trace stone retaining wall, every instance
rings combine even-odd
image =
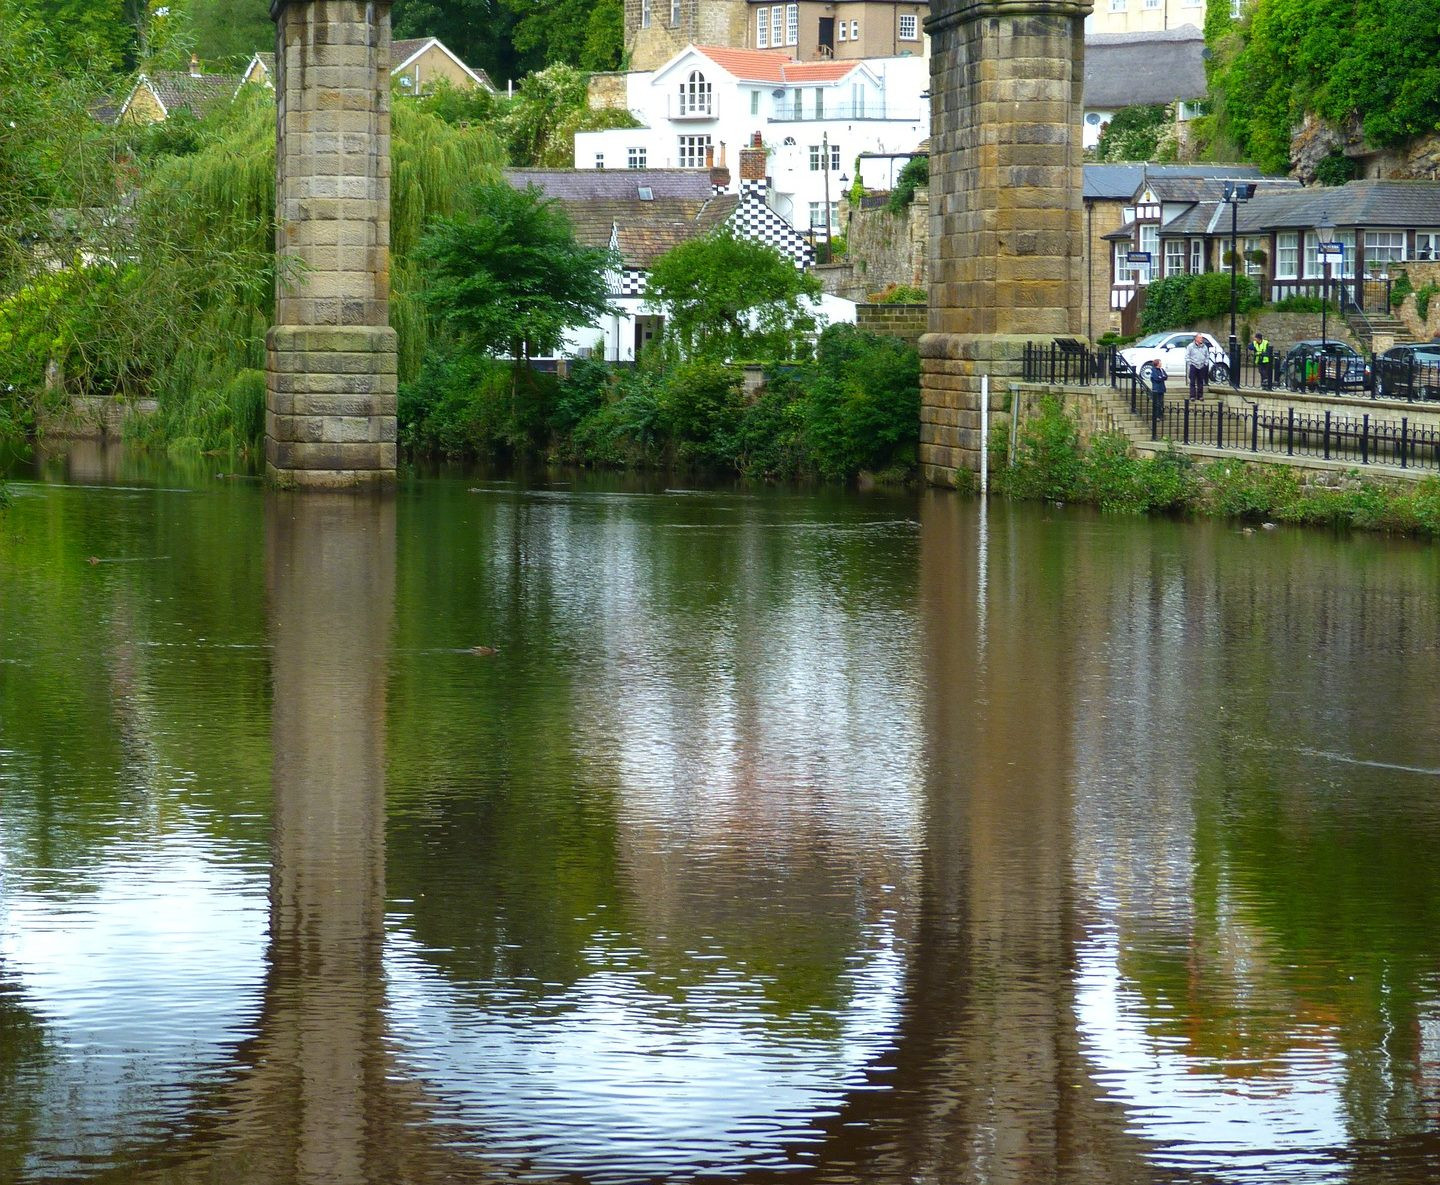
[[[899,338],[915,344],[928,328],[929,308],[924,304],[858,304],[856,310],[856,323],[858,328],[875,334]]]

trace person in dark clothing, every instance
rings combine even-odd
[[[1162,418],[1164,411],[1164,399],[1166,388],[1166,374],[1161,360],[1157,358],[1150,363],[1151,378],[1153,418],[1157,419]]]
[[[1196,334],[1190,345],[1186,347],[1184,358],[1186,364],[1189,390],[1188,395],[1191,400],[1203,399],[1210,370],[1210,356],[1209,349],[1202,335]]]

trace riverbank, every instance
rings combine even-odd
[[[1077,420],[1055,398],[1047,398],[1019,432],[1013,460],[1009,454],[1008,428],[996,428],[990,442],[991,481],[997,492],[1010,497],[1091,504],[1111,513],[1163,513],[1385,532],[1427,538],[1440,537],[1440,476],[1396,482],[1360,474],[1359,470],[1318,474],[1279,464],[1229,459],[1204,462],[1172,448],[1150,456],[1135,456],[1128,439],[1120,433],[1100,433],[1085,441]]]

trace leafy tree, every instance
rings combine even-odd
[[[911,158],[902,169],[891,193],[888,207],[891,213],[899,214],[913,201],[915,189],[929,185],[929,155],[925,154]]]
[[[1291,131],[1311,112],[1339,127],[1356,118],[1368,142],[1378,147],[1394,145],[1440,126],[1440,55],[1436,55],[1436,30],[1440,28],[1440,0],[1267,0],[1251,8],[1248,18],[1212,40],[1211,83],[1222,128],[1246,156],[1267,169],[1284,170],[1289,164]]]
[[[101,73],[120,70],[132,60],[136,27],[129,22],[123,0],[0,0],[0,27],[11,26],[28,17],[47,32],[47,45],[55,63],[79,71]]]
[[[549,354],[559,347],[568,328],[590,325],[608,310],[606,272],[613,262],[609,251],[580,245],[562,209],[533,186],[519,191],[501,181],[475,187],[467,211],[435,220],[421,242],[418,254],[429,275],[423,299],[467,346],[492,356],[510,352],[516,363],[516,384],[525,354]]]
[[[495,0],[395,0],[392,10],[392,28],[396,37],[437,37],[471,66],[483,68],[503,90],[507,81],[525,72],[512,45],[517,13]]]
[[[816,469],[824,477],[834,480],[848,480],[863,470],[876,471],[913,464],[918,440],[920,401],[920,370],[917,350],[899,339],[871,334],[845,323],[827,327],[819,339],[814,372],[805,404],[805,440]]]
[[[765,360],[794,357],[801,342],[814,330],[815,320],[806,299],[820,295],[819,281],[773,248],[755,240],[738,237],[729,228],[675,247],[653,263],[645,294],[651,304],[666,309],[667,333],[687,356],[740,357]]]
[[[1177,148],[1172,109],[1164,105],[1126,107],[1115,114],[1102,130],[1096,149],[1096,159],[1100,161],[1172,161],[1176,158]]]
[[[591,10],[578,65],[587,71],[611,71],[621,68],[624,54],[624,13],[623,0],[598,0]]]
[[[202,57],[213,60],[230,59],[239,64],[258,51],[273,51],[275,44],[275,26],[269,15],[269,0],[192,0],[191,15],[195,45]]]

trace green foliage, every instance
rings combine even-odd
[[[1095,158],[1100,161],[1120,162],[1131,161],[1175,161],[1178,148],[1173,109],[1165,105],[1127,107],[1115,113],[1103,128],[1095,152]]]
[[[769,246],[726,229],[681,244],[654,261],[647,283],[646,298],[652,306],[664,308],[667,316],[666,334],[685,354],[768,361],[793,357],[804,349],[815,322],[808,302],[820,293],[818,280]]]
[[[1219,97],[1218,112],[1226,130],[1244,155],[1267,170],[1284,171],[1289,163],[1291,133],[1311,111],[1337,127],[1357,115],[1367,141],[1378,148],[1393,145],[1440,126],[1440,59],[1435,52],[1436,29],[1440,27],[1440,0],[1269,0],[1254,6],[1232,35],[1212,39],[1211,92]]]
[[[1083,483],[1084,498],[1106,511],[1136,514],[1172,510],[1184,505],[1190,490],[1192,464],[1188,456],[1171,450],[1154,458],[1142,459],[1132,454],[1128,439],[1121,433],[1107,433],[1095,437],[1091,442],[1085,460]]]
[[[1430,302],[1433,296],[1440,291],[1440,285],[1431,280],[1415,290],[1416,311],[1422,321],[1428,319]]]
[[[48,32],[48,49],[56,66],[84,62],[89,69],[101,72],[120,70],[134,54],[134,28],[126,21],[123,0],[0,0],[0,27],[32,20]]]
[[[195,43],[209,59],[224,59],[240,67],[257,51],[272,52],[275,44],[275,26],[270,17],[266,0],[191,0],[190,16]]]
[[[737,435],[742,417],[741,376],[738,369],[710,358],[701,357],[682,362],[669,373],[658,393],[660,425],[672,440],[679,461],[708,469],[734,469],[737,452]]]
[[[913,285],[892,284],[872,296],[875,303],[888,304],[928,304],[928,292],[923,288]]]
[[[586,33],[577,64],[586,71],[612,71],[621,68],[624,49],[624,0],[596,0],[590,10],[586,28]]]
[[[1067,501],[1074,499],[1085,487],[1083,458],[1078,426],[1056,397],[1046,396],[1041,402],[1038,414],[1027,420],[1020,431],[1015,465],[999,474],[999,484],[1006,493],[1019,498]]]
[[[510,162],[517,167],[569,167],[573,162],[573,134],[588,109],[588,90],[585,76],[574,67],[557,64],[524,77],[501,120],[501,129],[508,146]]]
[[[1320,313],[1322,308],[1322,303],[1332,312],[1336,311],[1335,301],[1323,302],[1320,297],[1307,294],[1296,293],[1276,300],[1270,306],[1273,311],[1279,312]]]
[[[396,38],[438,37],[467,64],[484,69],[503,91],[507,79],[517,78],[528,69],[543,65],[543,61],[520,63],[512,39],[517,15],[511,9],[489,0],[395,0],[392,10],[392,27]]]
[[[436,341],[416,379],[400,385],[397,414],[401,445],[417,454],[456,458],[510,459],[527,455],[540,441],[546,416],[555,396],[555,380],[527,369],[517,370],[464,348],[452,340]]]
[[[892,214],[900,214],[913,201],[916,188],[929,187],[929,155],[920,155],[910,159],[902,169],[896,181],[890,196],[888,208]]]
[[[1315,166],[1315,178],[1321,185],[1334,186],[1342,185],[1358,176],[1359,168],[1355,159],[1336,149],[1320,160]]]
[[[1184,273],[1154,281],[1146,287],[1146,303],[1141,315],[1141,330],[1146,333],[1193,325],[1201,320],[1220,316],[1229,313],[1231,298],[1231,274],[1226,272]],[[1263,302],[1255,281],[1246,274],[1235,276],[1236,310],[1241,313],[1257,310]]]
[[[407,99],[407,103],[413,104],[419,110],[438,117],[448,124],[459,126],[488,123],[499,118],[503,100],[484,87],[458,87],[443,79],[435,85],[427,88],[420,94]]]
[[[847,196],[852,213],[859,210],[864,196],[865,190],[861,173],[861,158],[857,154],[853,167],[853,178]]]
[[[468,211],[434,220],[417,253],[429,275],[423,299],[469,347],[492,356],[508,352],[518,360],[524,346],[533,354],[548,355],[558,348],[568,327],[590,324],[608,309],[605,274],[612,261],[608,251],[578,245],[563,209],[536,189],[517,190],[502,181],[475,187]]]
[[[914,464],[919,422],[919,362],[917,350],[899,339],[871,334],[846,324],[829,326],[820,337],[812,376],[808,382],[804,414],[806,447],[815,471],[829,480],[849,480],[863,470],[873,472]]]

